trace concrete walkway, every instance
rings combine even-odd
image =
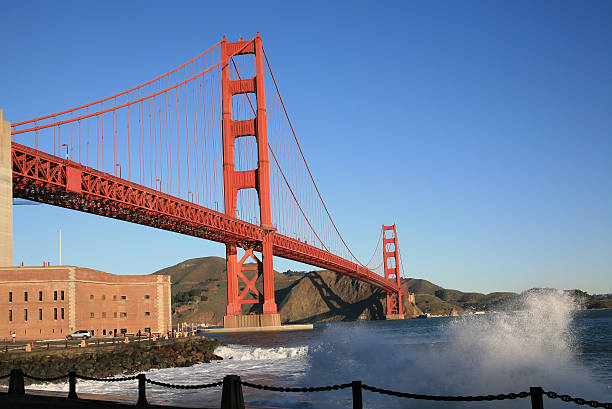
[[[5,392],[0,392],[0,407],[7,408],[31,409],[38,408],[72,408],[77,409],[81,408],[100,409],[113,409],[134,408],[136,404],[136,399],[128,397],[119,397],[123,400],[133,400],[135,403],[123,403],[101,400],[108,397],[100,395],[82,395],[77,399],[68,399],[64,396],[37,395],[33,394],[17,395],[10,395]],[[179,408],[175,406],[169,406],[157,404],[153,402],[149,402],[151,408],[164,408],[168,409]]]

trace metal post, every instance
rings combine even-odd
[[[69,371],[69,390],[68,399],[78,399],[78,397],[76,391],[76,372],[74,371]]]
[[[240,377],[236,375],[228,375],[224,377],[223,382],[222,394],[221,409],[245,409],[243,394],[241,384]]]
[[[352,384],[353,405],[353,409],[362,409],[363,407],[362,394],[362,382],[360,381],[353,381]]]
[[[137,375],[139,383],[138,388],[138,397],[137,406],[144,406],[148,405],[148,403],[146,397],[146,379],[145,374],[139,374]]]
[[[543,389],[540,387],[531,387],[530,390],[530,395],[531,399],[532,409],[543,409]]]
[[[20,394],[22,395],[25,394],[24,377],[23,371],[20,369],[12,369],[10,373],[9,386],[8,394]]]

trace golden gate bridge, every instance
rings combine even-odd
[[[20,198],[118,219],[215,241],[226,244],[228,291],[227,314],[224,321],[226,327],[255,325],[242,309],[245,304],[261,304],[257,325],[280,325],[274,294],[273,255],[330,270],[371,284],[387,292],[387,318],[403,318],[399,249],[395,225],[383,227],[372,257],[365,265],[353,254],[334,221],[311,172],[284,103],[259,34],[249,41],[229,42],[224,38],[195,58],[167,73],[136,87],[88,104],[10,125],[13,197]],[[255,283],[261,278],[264,291],[259,291]]]

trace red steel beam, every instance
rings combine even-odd
[[[131,222],[180,233],[222,243],[249,242],[261,242],[266,232],[263,228],[172,196],[53,155],[49,154],[12,142],[13,197],[21,198]],[[273,232],[273,249],[274,255],[326,269],[367,282],[387,292],[398,292],[398,286],[375,273],[350,261],[308,244]]]

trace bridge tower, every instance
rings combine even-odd
[[[386,319],[404,319],[402,300],[402,293],[400,287],[399,254],[399,250],[397,242],[397,234],[395,225],[387,226],[383,225],[382,228],[384,270],[385,278],[390,281],[395,282],[399,291],[396,293],[387,293],[386,300],[387,308]]]
[[[4,267],[13,266],[13,211],[12,158],[11,140],[10,123],[3,120],[3,111],[0,109],[0,267]]]
[[[227,42],[224,38],[221,44],[222,62],[222,128],[224,195],[225,214],[235,218],[236,214],[238,190],[254,188],[258,194],[260,213],[260,221],[264,232],[260,242],[239,242],[226,244],[226,261],[228,284],[228,303],[224,323],[224,327],[280,326],[280,319],[274,297],[274,279],[272,234],[274,230],[271,219],[270,186],[266,108],[262,41],[259,32],[252,41]],[[235,142],[238,137],[254,136],[257,144],[257,169],[237,171],[235,167]],[[236,120],[232,119],[232,98],[235,94],[255,93],[256,105],[256,115],[254,119]],[[254,77],[234,80],[230,80],[230,59],[231,55],[254,55],[256,70]],[[256,280],[263,275],[263,315],[242,315],[241,305],[259,303],[262,297],[255,285]],[[245,250],[244,256],[238,261],[237,252],[238,245]],[[262,260],[258,259],[254,253],[255,249],[261,249]],[[248,261],[255,263],[247,266]]]

